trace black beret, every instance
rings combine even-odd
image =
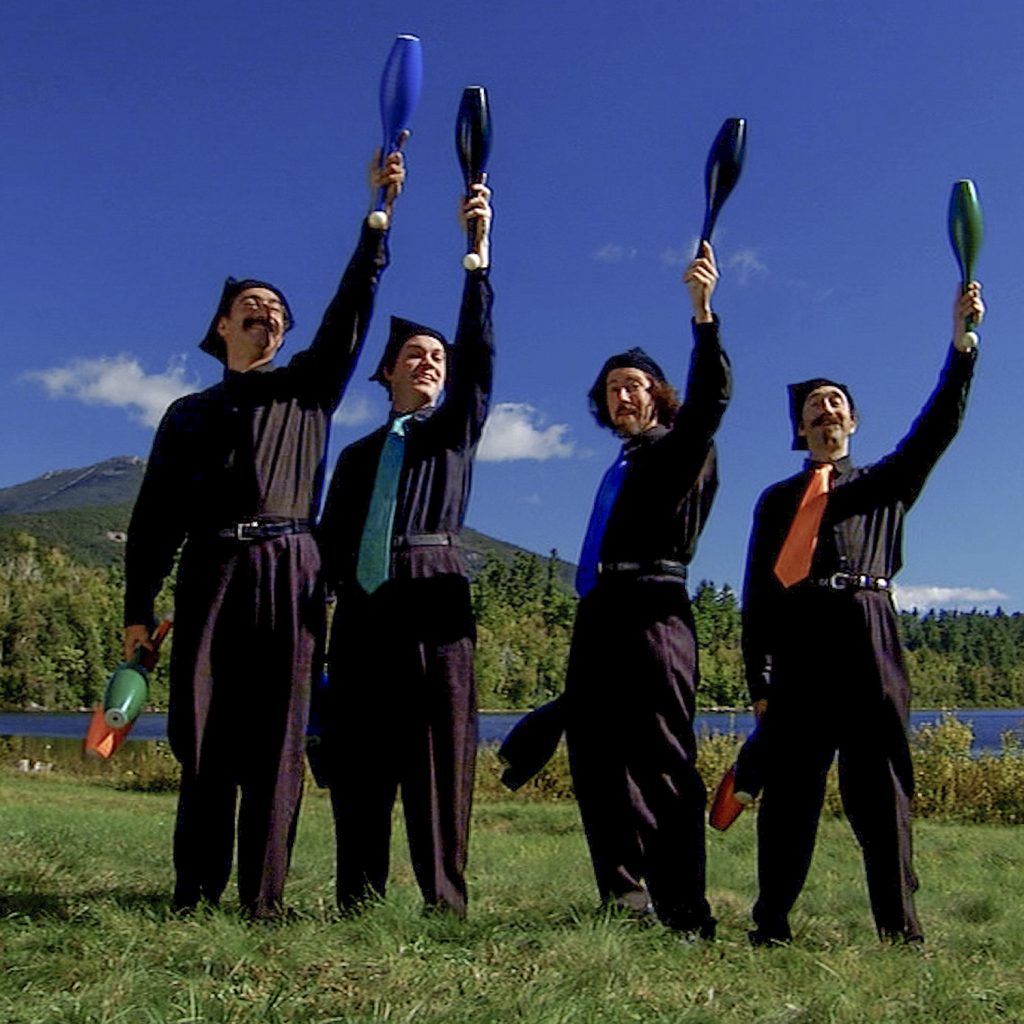
[[[392,369],[403,345],[409,338],[419,335],[434,338],[444,346],[447,360],[451,346],[443,334],[435,329],[392,315],[389,336],[379,363],[370,380],[379,382],[386,387],[388,386],[383,371]]]
[[[642,348],[634,347],[624,352],[611,356],[604,364],[588,394],[590,410],[600,425],[607,427],[613,426],[608,414],[605,391],[607,375],[613,370],[624,368],[635,368],[660,381],[666,380],[663,370]]]

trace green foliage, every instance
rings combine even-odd
[[[563,686],[576,602],[559,577],[559,564],[555,552],[544,563],[536,556],[517,552],[510,565],[490,556],[473,581],[473,601],[478,637],[476,667],[480,705],[491,708],[520,708],[539,705],[560,693]]]
[[[727,585],[718,590],[713,583],[702,579],[692,597],[698,641],[701,677],[697,703],[702,707],[738,707],[746,705],[748,697],[740,649],[740,610],[735,592]]]
[[[86,709],[101,700],[107,676],[122,658],[123,570],[118,567],[98,568],[78,564],[59,548],[42,546],[33,536],[18,534],[8,538],[0,558],[0,707],[11,709]],[[158,706],[167,704],[166,656],[151,677],[150,703]],[[160,606],[170,605],[171,597],[165,592]]]
[[[78,543],[51,532],[43,539],[12,529],[10,515],[0,523],[0,708],[61,710],[88,707],[100,699],[106,679],[121,657],[121,610],[123,598],[123,567],[118,556],[112,564],[85,564],[66,550],[81,551]],[[477,669],[480,705],[494,710],[537,706],[562,691],[577,600],[566,582],[570,567],[553,552],[547,560],[475,534],[473,600],[478,626]],[[899,616],[916,707],[957,707],[1024,706],[1024,615],[995,613],[932,612],[922,617],[906,612]],[[734,590],[705,580],[697,585],[693,598],[702,676],[697,700],[701,708],[745,706],[747,699],[740,648],[740,608]],[[166,707],[171,633],[151,680],[150,706]],[[71,509],[59,514],[79,518],[98,536],[109,509]],[[173,607],[173,572],[156,602],[161,613]]]
[[[991,613],[943,611],[932,611],[921,617],[911,613],[902,613],[900,617],[901,632],[913,681],[916,706],[1012,707],[1024,704],[1024,617],[1019,613],[1007,614],[1000,608]]]
[[[132,504],[95,506],[68,508],[51,511],[3,515],[0,519],[0,553],[6,553],[17,546],[17,534],[33,535],[43,548],[58,547],[70,554],[74,560],[93,567],[110,567],[123,565],[125,532],[132,512]]]

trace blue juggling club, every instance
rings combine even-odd
[[[705,170],[706,211],[696,255],[701,254],[703,243],[710,241],[719,213],[738,180],[744,163],[746,147],[746,120],[742,118],[729,118],[724,121],[710,149]]]
[[[408,130],[421,93],[422,81],[422,51],[419,37],[407,34],[397,36],[385,64],[380,85],[380,108],[383,131],[383,142],[380,153],[380,167],[384,166],[388,154],[401,147],[403,133]],[[369,214],[368,221],[371,227],[383,231],[388,225],[388,215],[386,211],[387,189],[382,187],[378,193],[374,210]]]

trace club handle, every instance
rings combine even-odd
[[[477,250],[477,237],[475,229],[471,229],[467,232],[468,250],[462,261],[464,269],[468,271],[475,271],[481,269],[483,262],[482,257]]]
[[[385,230],[389,227],[390,219],[387,211],[389,186],[380,186],[377,191],[377,195],[372,209],[367,218],[368,225],[375,230]],[[386,160],[386,154],[390,140],[385,140],[385,144],[381,147],[378,168],[384,168]],[[399,141],[394,148],[400,148],[401,144]]]
[[[977,347],[979,340],[977,329],[978,324],[971,318],[969,317],[964,320],[964,329],[961,335],[959,348],[964,351]],[[961,295],[966,293],[969,282],[966,278],[962,281],[961,288]]]
[[[376,230],[386,230],[390,225],[390,217],[387,209],[394,199],[390,186],[380,186],[378,190],[371,212],[367,215],[367,222],[370,227]],[[381,147],[378,168],[384,168],[387,157],[391,152],[401,152],[411,133],[408,129],[403,129],[394,140],[386,139]]]
[[[464,269],[471,272],[481,269],[484,265],[484,256],[482,250],[482,242],[479,219],[475,218],[469,222],[467,229],[467,251],[463,258],[462,262]],[[471,185],[486,183],[487,173],[482,173],[472,179],[467,179],[466,184],[467,188],[466,199],[472,198]]]

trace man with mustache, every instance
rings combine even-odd
[[[718,277],[712,248],[706,243],[684,274],[693,309],[694,346],[685,398],[681,404],[658,364],[639,347],[608,358],[588,396],[597,424],[615,431],[624,444],[600,485],[584,542],[576,583],[580,595],[563,702],[572,775],[601,900],[627,913],[656,913],[659,921],[690,939],[713,938],[716,924],[705,896],[704,785],[697,771],[693,719],[699,674],[693,616],[686,588],[686,574],[718,486],[713,439],[731,394],[731,374],[710,302]]]
[[[225,364],[222,382],[172,403],[160,423],[127,534],[124,657],[149,644],[155,598],[184,540],[177,576],[168,733],[182,776],[174,841],[175,909],[188,913],[202,899],[217,905],[227,884],[232,862],[237,808],[239,897],[243,912],[256,920],[278,916],[302,791],[304,742],[314,653],[322,648],[324,627],[320,556],[309,526],[319,505],[329,424],[355,366],[369,324],[377,282],[388,263],[386,233],[364,224],[359,242],[310,347],[279,367],[272,362],[293,322],[289,305],[279,288],[256,279],[229,279],[200,348]],[[395,151],[381,169],[371,169],[371,188],[388,187],[390,206],[405,180],[402,156]]]
[[[803,471],[765,490],[755,509],[742,602],[743,650],[747,680],[765,747],[765,782],[757,826],[759,890],[750,940],[755,945],[781,944],[792,939],[788,917],[809,871],[828,770],[837,751],[842,802],[863,853],[871,907],[879,936],[890,941],[921,941],[922,933],[913,902],[917,884],[912,865],[910,817],[913,775],[906,733],[910,695],[891,594],[892,578],[902,565],[901,543],[904,515],[918,497],[933,466],[958,432],[976,361],[976,336],[963,330],[965,320],[980,322],[984,312],[978,283],[971,283],[954,305],[954,339],[937,386],[909,432],[892,453],[870,467],[855,468],[849,458],[849,442],[858,425],[854,401],[847,386],[821,377],[789,387],[794,449],[809,451]]]
[[[392,807],[400,786],[413,868],[427,909],[465,915],[467,898],[465,873],[476,748],[476,697],[473,664],[475,630],[465,566],[458,545],[469,495],[472,463],[486,417],[492,388],[493,348],[489,272],[490,190],[476,184],[460,210],[464,221],[476,223],[482,267],[466,273],[454,345],[433,328],[395,317],[382,357],[373,378],[388,390],[391,406],[387,424],[341,451],[318,532],[324,557],[325,579],[338,598],[328,653],[328,686],[322,714],[322,748],[335,819],[337,851],[337,901],[342,912],[358,912],[369,899],[384,897],[388,873]]]

